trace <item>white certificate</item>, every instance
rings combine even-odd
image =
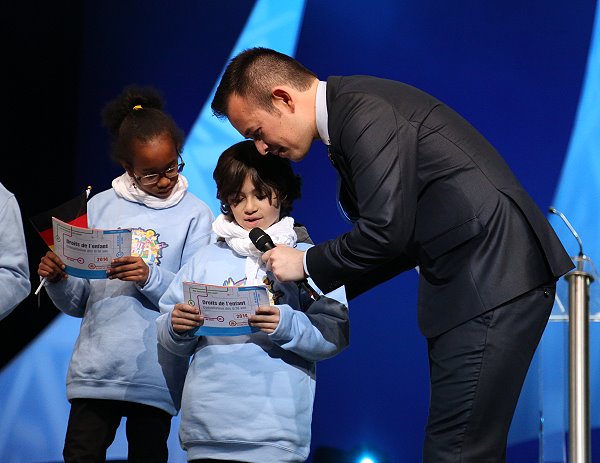
[[[247,334],[257,332],[258,328],[249,327],[248,316],[255,313],[256,309],[260,306],[270,305],[266,286],[226,286],[210,285],[191,282],[183,282],[184,301],[188,304],[199,308],[204,318],[204,325],[198,328],[194,333],[195,335],[228,336]]]
[[[131,255],[131,229],[124,229],[108,230],[84,228],[74,226],[61,221],[53,217],[54,252],[58,255],[65,265],[65,272],[70,275],[81,278],[96,279],[107,278],[107,269],[114,258]]]

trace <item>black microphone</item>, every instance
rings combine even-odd
[[[275,244],[273,242],[271,238],[265,231],[258,227],[256,227],[249,231],[249,236],[251,240],[257,249],[263,253],[270,250],[275,248]],[[306,278],[298,282],[298,285],[315,301],[319,300],[320,296],[317,291],[310,286]]]

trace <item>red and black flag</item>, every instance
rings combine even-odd
[[[51,250],[54,250],[54,240],[53,235],[52,216],[62,221],[75,226],[84,228],[88,228],[87,219],[87,201],[92,187],[88,187],[83,193],[68,201],[52,209],[29,218],[30,221],[43,240]]]

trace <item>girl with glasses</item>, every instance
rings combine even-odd
[[[103,111],[103,120],[113,138],[112,157],[125,171],[112,181],[112,188],[93,196],[88,203],[88,223],[90,228],[108,229],[132,228],[132,255],[113,260],[106,279],[89,280],[66,276],[62,261],[50,251],[41,260],[37,274],[48,279],[47,290],[54,304],[65,313],[83,319],[67,373],[67,397],[71,404],[63,455],[66,462],[105,462],[107,449],[113,441],[121,419],[125,416],[129,461],[167,462],[168,454],[167,442],[172,418],[180,409],[177,373],[187,368],[187,360],[173,355],[158,345],[155,319],[159,316],[158,301],[181,266],[198,250],[211,241],[213,215],[208,206],[187,190],[188,183],[182,172],[184,164],[180,152],[184,136],[171,117],[164,112],[161,95],[152,88],[127,87],[121,95],[106,105]]]

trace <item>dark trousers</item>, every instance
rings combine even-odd
[[[430,407],[422,460],[426,463],[501,463],[506,461],[507,436],[519,396],[529,367],[548,320],[554,302],[555,282],[533,290],[475,318],[437,337],[428,340],[431,388]]]
[[[87,463],[106,462],[106,450],[112,443],[122,418],[126,416],[126,433],[128,444],[128,461],[144,463],[166,463],[168,459],[168,451],[167,440],[169,435],[172,416],[163,410],[151,406],[125,401],[86,399],[72,399],[63,453],[65,463]]]

